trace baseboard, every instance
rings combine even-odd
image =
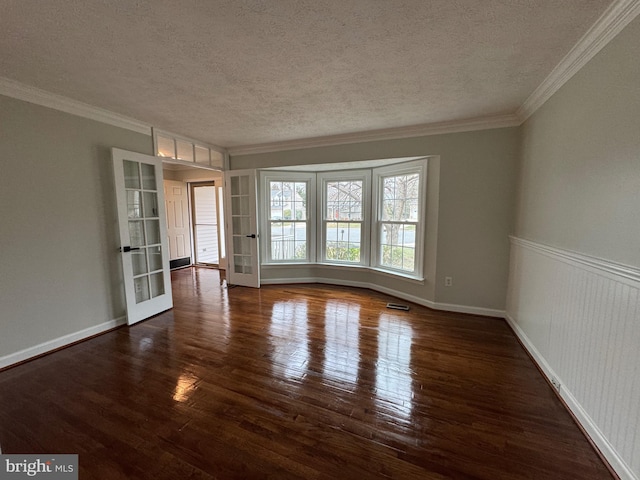
[[[274,284],[290,284],[313,283],[329,284],[361,288],[365,288],[389,295],[436,310],[470,314],[484,316],[504,318],[505,314],[505,310],[490,309],[479,307],[440,303],[428,300],[399,291],[371,283],[319,277],[307,277],[301,278],[297,277],[295,278],[282,278],[261,280],[261,284],[265,285]]]
[[[491,309],[480,307],[461,305],[442,303],[436,302],[432,308],[439,310],[459,313],[463,313],[477,315],[481,316],[496,317],[503,319],[506,314],[504,310]]]
[[[508,313],[503,316],[511,328],[551,385],[556,381],[560,386],[558,390],[559,395],[562,399],[584,431],[621,480],[639,480],[629,468],[591,418],[581,405],[530,340],[514,319]]]
[[[122,325],[126,324],[126,315],[77,332],[66,335],[2,357],[0,357],[0,370],[53,351],[72,344],[107,331]]]

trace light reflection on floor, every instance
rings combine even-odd
[[[334,381],[340,383],[344,387],[354,390],[357,385],[360,356],[359,347],[360,306],[356,304],[351,304],[340,301],[328,300],[325,309],[325,340],[323,374],[328,381]]]
[[[403,419],[408,423],[411,418],[413,403],[413,395],[411,361],[411,349],[413,338],[413,329],[408,323],[393,315],[381,314],[379,318],[378,341],[378,357],[376,367],[376,403],[380,409],[392,410],[396,418]]]
[[[197,388],[200,379],[192,373],[186,372],[179,376],[174,392],[173,397],[174,401],[179,402],[187,402],[190,398]]]
[[[361,330],[360,305],[343,301],[327,300],[324,309],[324,338],[313,337],[309,330],[308,318],[317,312],[309,312],[306,300],[294,300],[275,302],[271,313],[270,334],[272,370],[275,376],[291,382],[292,387],[304,383],[309,375],[321,373],[312,371],[313,362],[310,358],[309,341],[314,348],[323,349],[323,356],[314,360],[322,362],[321,374],[326,384],[343,391],[355,391],[359,388],[368,389],[373,393],[373,403],[381,418],[388,417],[402,424],[410,424],[413,406],[413,383],[411,361],[411,350],[413,339],[413,330],[410,324],[397,315],[382,313],[377,320],[370,319],[368,329],[374,328],[377,335],[373,337],[377,342],[377,358],[374,365],[361,366],[360,342]],[[364,380],[358,377],[361,367],[376,374],[372,385],[364,385]]]
[[[356,302],[328,298],[322,306],[315,305],[311,311],[307,299],[293,297],[273,304],[268,321],[268,356],[274,377],[287,382],[290,388],[300,387],[312,379],[344,392],[367,391],[371,397],[370,408],[374,408],[380,418],[385,418],[401,425],[410,425],[412,417],[414,393],[411,350],[414,337],[413,327],[399,314],[382,310],[378,317],[361,318],[361,306]],[[192,280],[199,286],[200,294],[206,289],[208,300],[215,302],[223,314],[201,325],[201,334],[211,342],[210,348],[224,351],[231,340],[233,321],[228,309],[228,292],[223,284],[201,282],[199,269],[194,269]],[[187,371],[177,379],[173,400],[185,403],[196,390],[198,379]],[[371,348],[372,342],[378,350],[374,364],[363,365],[360,348]],[[154,340],[146,338],[140,345],[141,349],[149,348]],[[360,372],[367,372],[367,378],[359,378]]]
[[[275,376],[289,380],[300,380],[304,377],[309,360],[308,339],[308,310],[306,300],[293,300],[274,303],[272,310],[270,329],[270,340],[272,348],[272,369]]]

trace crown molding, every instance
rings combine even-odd
[[[231,147],[227,149],[231,156],[266,153],[272,152],[349,144],[416,137],[433,135],[473,131],[517,126],[521,123],[515,114],[501,114],[454,121],[441,122],[360,132],[277,142]]]
[[[634,19],[640,12],[640,0],[615,0],[559,63],[545,79],[524,102],[516,113],[522,123],[528,118],[539,108],[575,74]]]
[[[151,126],[147,124],[131,118],[111,112],[107,110],[78,101],[59,95],[48,92],[35,87],[29,86],[8,78],[0,77],[0,95],[2,95],[75,115],[151,136]]]

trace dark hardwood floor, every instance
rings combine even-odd
[[[173,272],[175,309],[130,328],[119,329],[0,373],[0,443],[3,453],[79,453],[81,480],[150,479],[315,478],[338,479],[612,479],[610,474],[502,319],[438,312],[412,304],[409,312],[386,309],[386,302],[397,300],[371,291],[319,285],[269,286],[256,290],[240,287],[226,289],[217,270],[191,268]]]

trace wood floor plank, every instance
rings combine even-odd
[[[266,286],[258,290],[241,287],[228,288],[218,270],[190,268],[172,272],[175,309],[133,326],[119,329],[0,373],[0,445],[4,453],[79,453],[81,479],[232,479],[236,478],[317,479],[537,479],[612,479],[611,475],[502,319],[435,311],[413,304],[409,312],[387,310],[386,303],[398,300],[369,290],[323,285]]]

